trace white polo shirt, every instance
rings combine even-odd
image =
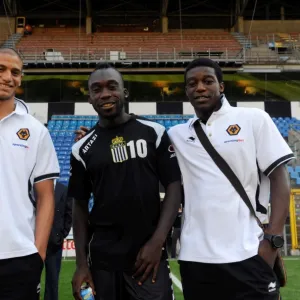
[[[46,127],[28,113],[28,109],[26,105],[22,100],[15,99],[16,106],[15,111],[8,116],[0,120],[0,224],[0,259],[5,259],[29,255],[37,252],[35,245],[35,200],[33,194],[33,185],[38,182],[59,177],[59,167],[57,158],[53,144],[49,133]]]
[[[196,116],[185,124],[181,124],[171,128],[168,132],[173,143],[182,174],[185,196],[184,223],[181,236],[181,248],[179,258],[181,260],[208,263],[227,263],[241,261],[251,257],[258,253],[259,242],[262,237],[262,231],[248,208],[225,176],[218,168],[200,143],[194,129],[193,125],[197,120]],[[215,148],[231,167],[240,180],[248,195],[255,209],[264,210],[260,205],[267,207],[270,194],[270,182],[267,176],[278,166],[294,157],[292,152],[268,114],[262,110],[254,108],[231,107],[224,95],[221,109],[213,113],[206,124],[200,123]],[[261,177],[261,172],[265,174]]]

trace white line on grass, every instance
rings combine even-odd
[[[171,273],[171,277],[174,285],[181,291],[182,291],[182,285],[180,281],[175,275]]]

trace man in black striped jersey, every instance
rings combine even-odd
[[[121,74],[108,64],[100,64],[89,78],[89,100],[100,117],[100,121],[91,129],[72,147],[71,164],[71,173],[69,187],[69,195],[74,198],[73,218],[77,268],[73,278],[73,291],[75,299],[80,299],[80,287],[85,281],[94,289],[96,299],[110,299],[115,300],[132,299],[156,299],[169,300],[173,299],[172,285],[166,260],[167,256],[164,247],[166,237],[175,219],[181,200],[181,176],[174,151],[164,127],[159,124],[125,113],[124,102],[128,96]],[[159,181],[165,187],[166,195],[161,208],[159,192]],[[94,206],[88,214],[88,201],[92,192],[94,196]]]

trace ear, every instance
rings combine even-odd
[[[124,89],[124,95],[125,99],[128,99],[129,95],[129,91],[125,88]]]
[[[219,86],[219,89],[220,93],[223,93],[225,89],[225,85],[224,82],[221,82]]]

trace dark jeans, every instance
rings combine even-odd
[[[46,277],[45,280],[45,287],[44,300],[58,300],[58,287],[59,275],[61,267],[62,253],[62,246],[59,250],[53,253],[47,253],[45,264]]]

